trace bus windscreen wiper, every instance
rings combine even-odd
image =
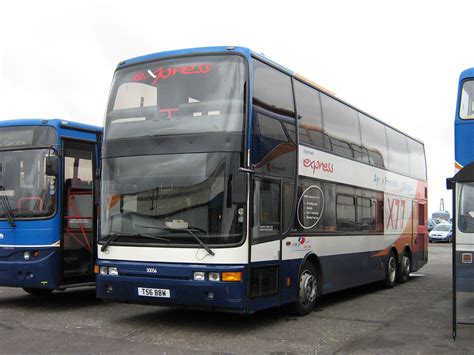
[[[210,255],[214,256],[215,254],[208,245],[203,242],[201,238],[199,238],[195,232],[204,233],[206,233],[204,231],[198,228],[193,227],[187,228],[174,228],[164,227],[144,226],[140,226],[144,228],[173,232],[174,231],[184,231],[191,235],[198,242],[200,246],[206,250]]]
[[[194,232],[195,231],[203,232],[198,229],[192,228],[184,228],[179,230],[183,230],[187,232],[194,237],[199,244],[211,255],[214,256],[215,254],[210,248],[210,247],[203,242]]]
[[[101,248],[101,251],[104,252],[107,248],[110,243],[115,240],[119,237],[123,236],[132,237],[141,237],[145,238],[152,239],[169,242],[170,240],[166,238],[161,237],[148,234],[136,233],[117,232],[113,232],[108,235],[109,238],[104,242],[104,243]]]
[[[9,224],[12,228],[16,227],[16,224],[14,220],[12,210],[7,196],[6,195],[6,191],[4,187],[5,186],[0,185],[0,192],[1,190],[0,196],[0,200]]]

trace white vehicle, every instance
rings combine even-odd
[[[432,242],[451,242],[452,240],[452,224],[450,223],[438,223],[429,234],[429,241]]]

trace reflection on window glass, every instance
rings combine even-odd
[[[316,146],[323,147],[323,130],[320,98],[319,92],[312,88],[296,80],[294,83],[295,96],[300,128],[300,141],[311,144]]]
[[[389,156],[389,164],[390,170],[406,175],[409,175],[410,171],[410,166],[407,160],[408,154],[407,137],[391,128],[387,127],[386,129],[387,133],[388,148]]]
[[[353,196],[341,195],[337,195],[336,204],[337,202],[337,229],[343,231],[355,231],[355,200]]]
[[[466,233],[474,233],[474,183],[467,183],[461,185],[457,221],[458,219],[458,226],[460,231]]]
[[[0,185],[4,187],[6,200],[10,206],[14,218],[27,218],[44,217],[52,215],[55,209],[57,196],[57,183],[56,178],[45,174],[46,158],[50,152],[46,149],[29,149],[22,151],[13,151],[5,152],[0,155]],[[6,212],[4,208],[0,207],[0,218],[5,218]]]
[[[280,185],[276,182],[264,180],[255,180],[254,185],[254,213],[253,234],[254,241],[267,236],[279,236],[280,226]]]
[[[408,144],[409,153],[409,157],[410,175],[415,178],[422,180],[426,180],[426,169],[424,145],[410,138],[407,138]]]
[[[261,114],[257,114],[258,124],[259,122],[260,134],[264,137],[269,138],[280,141],[286,142],[288,139],[286,135],[281,121],[269,117]]]
[[[346,105],[326,95],[321,94],[321,100],[324,123],[324,133],[329,136],[332,144],[326,148],[343,155],[352,158],[353,156],[350,146],[351,143],[361,146],[361,142],[359,122],[357,111]],[[338,143],[334,144],[335,139]]]
[[[359,117],[361,128],[361,132],[363,145],[367,148],[369,156],[369,163],[376,166],[381,167],[387,167],[387,155],[388,157],[387,148],[387,141],[386,137],[385,126],[381,123],[365,115],[359,113]]]
[[[336,184],[304,178],[300,178],[297,199],[297,217],[295,220],[295,229],[299,231],[325,233],[336,231],[336,215],[335,192]]]
[[[223,56],[200,56],[153,61],[117,70],[112,87],[106,119],[106,140],[111,139],[138,137],[154,135],[168,135],[194,133],[225,132],[242,132],[244,112],[244,90],[246,78],[245,65],[241,57],[233,55]]]
[[[238,219],[237,206],[228,201],[229,178],[238,166],[240,157],[238,153],[215,153],[204,153],[156,155],[125,157],[105,159],[103,163],[101,198],[101,237],[105,238],[112,233],[117,232],[129,235],[117,239],[118,242],[143,243],[164,243],[175,245],[197,244],[190,230],[195,233],[207,244],[232,244],[241,241],[243,219]],[[142,238],[130,235],[138,233],[155,236],[162,239]]]
[[[291,80],[289,76],[259,61],[255,60],[253,61],[254,69],[254,82],[253,103],[257,105],[273,112],[292,117],[294,117],[294,106]]]
[[[376,229],[376,219],[375,221],[376,215],[376,203],[369,198],[361,197],[357,197],[356,201],[357,211],[357,230],[362,231],[372,231]]]
[[[459,113],[460,117],[464,119],[474,119],[474,80],[468,80],[463,83]]]

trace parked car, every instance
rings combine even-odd
[[[428,218],[428,232],[431,232],[436,225],[437,224],[435,220],[431,218]]]
[[[437,224],[429,234],[429,242],[451,242],[452,240],[452,223],[443,222],[438,224]]]

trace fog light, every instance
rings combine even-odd
[[[194,280],[197,281],[204,281],[205,279],[205,272],[194,272],[193,277]]]
[[[34,274],[31,272],[27,272],[26,274],[26,278],[29,279],[33,279],[34,278]]]
[[[108,274],[112,276],[118,276],[118,269],[115,267],[109,267],[108,270]]]
[[[212,300],[214,299],[214,295],[213,292],[209,291],[207,292],[206,293],[206,297],[207,299]]]
[[[111,293],[113,292],[113,288],[112,285],[107,284],[106,287],[106,291],[107,293]]]
[[[29,251],[25,251],[23,255],[25,260],[29,260],[30,259],[30,255],[31,256]]]
[[[105,266],[100,266],[100,275],[107,275],[107,267]]]
[[[210,272],[208,275],[209,281],[220,281],[220,274],[216,272]]]

